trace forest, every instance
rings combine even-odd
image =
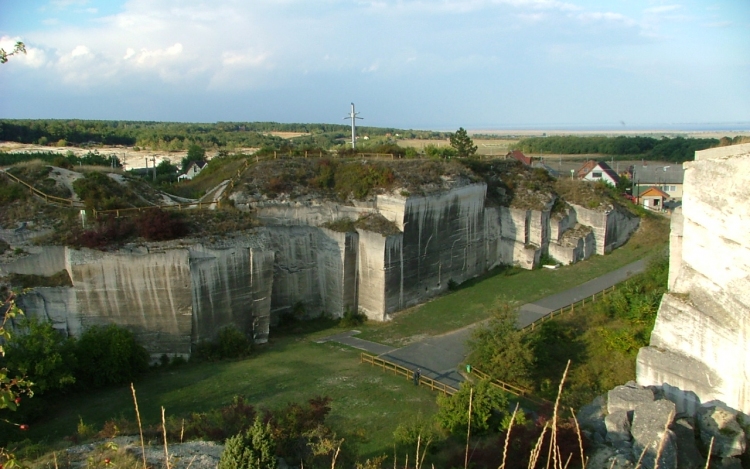
[[[194,143],[204,148],[226,148],[247,147],[281,149],[291,144],[295,147],[329,148],[350,137],[350,126],[342,124],[293,124],[270,122],[238,123],[227,122],[207,123],[181,123],[134,121],[74,120],[17,120],[5,119],[0,121],[0,141],[59,146],[74,145],[121,145],[141,147],[153,150],[184,150]],[[399,134],[407,138],[447,138],[448,133],[362,126],[357,128],[361,135],[382,136]],[[268,134],[272,132],[292,132],[305,134],[291,141]]]
[[[599,154],[617,156],[628,156],[654,160],[668,161],[678,163],[694,159],[694,152],[717,146],[738,143],[737,139],[689,138],[679,137],[671,138],[663,137],[659,139],[651,137],[635,136],[631,137],[627,136],[606,137],[590,136],[585,137],[577,136],[550,136],[548,137],[533,137],[520,140],[515,147],[525,152],[535,154],[541,153],[566,154]]]

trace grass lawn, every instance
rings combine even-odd
[[[625,245],[605,256],[595,256],[585,261],[556,270],[544,269],[529,271],[516,268],[500,268],[481,277],[465,282],[459,289],[419,306],[397,313],[392,321],[385,323],[369,322],[357,328],[362,331],[360,338],[395,346],[402,346],[425,337],[443,334],[488,318],[488,309],[499,299],[524,304],[565,290],[617,269],[642,258],[650,256],[666,247],[669,233],[668,220],[655,216],[642,219],[642,226]]]
[[[422,387],[416,388],[408,379],[394,377],[365,364],[359,364],[359,351],[332,343],[318,344],[298,336],[287,336],[273,341],[259,350],[254,357],[246,360],[184,365],[174,370],[153,373],[135,384],[144,425],[157,425],[161,420],[161,405],[165,407],[167,416],[181,417],[230,404],[234,395],[244,395],[249,403],[261,409],[276,409],[290,402],[304,403],[317,395],[332,397],[332,409],[327,422],[350,442],[357,440],[358,453],[365,459],[379,454],[392,452],[393,432],[399,423],[414,420],[419,414],[429,416],[436,412],[436,394]],[[108,420],[120,417],[136,421],[129,386],[124,386],[82,395],[73,394],[62,399],[47,415],[44,422],[32,423],[28,432],[6,427],[4,432],[10,439],[54,442],[73,434],[80,419],[98,430]]]

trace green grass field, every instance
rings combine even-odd
[[[135,384],[144,425],[157,425],[161,420],[161,405],[165,407],[167,416],[184,417],[193,412],[202,412],[229,404],[235,395],[244,395],[249,403],[261,409],[275,409],[291,402],[304,403],[314,396],[330,396],[332,400],[328,422],[340,434],[346,435],[350,444],[355,434],[358,452],[363,459],[392,451],[393,432],[399,423],[414,419],[420,414],[428,416],[436,412],[436,394],[422,387],[417,388],[407,379],[390,375],[368,365],[359,363],[359,351],[332,343],[318,344],[298,336],[288,336],[273,340],[263,347],[250,359],[215,363],[189,364],[173,370],[155,372]],[[98,430],[107,420],[121,418],[136,421],[130,388],[124,386],[80,395],[72,394],[61,399],[47,415],[44,422],[32,423],[28,432],[6,427],[6,434],[17,441],[25,438],[52,443],[74,434],[80,420]]]

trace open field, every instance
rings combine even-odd
[[[422,305],[397,313],[392,321],[385,323],[369,322],[359,328],[362,332],[359,338],[395,346],[403,346],[428,336],[438,335],[464,327],[489,317],[488,309],[498,300],[516,302],[523,304],[560,292],[612,271],[637,260],[666,249],[669,231],[668,220],[660,217],[652,217],[641,221],[643,225],[625,245],[605,256],[595,256],[585,261],[556,270],[542,269],[528,271],[515,268],[499,268],[482,277],[465,282],[459,289]]]
[[[268,132],[264,134],[278,137],[286,139],[296,138],[297,137],[310,135],[309,133],[299,132],[289,132],[280,131],[276,131],[272,132]]]
[[[153,167],[152,157],[157,165],[165,160],[179,167],[182,159],[187,156],[187,150],[177,151],[151,150],[143,149],[136,151],[133,147],[117,146],[91,147],[86,148],[76,147],[56,147],[10,142],[0,142],[0,151],[15,153],[49,152],[64,155],[70,152],[80,157],[92,151],[98,151],[102,156],[116,155],[125,170],[149,167]],[[258,148],[234,148],[231,153],[253,154]],[[205,156],[209,160],[218,154],[218,150],[208,149]]]
[[[473,138],[474,144],[478,146],[477,154],[492,156],[503,156],[508,153],[510,147],[519,141],[517,138],[507,138],[489,139]],[[423,151],[424,147],[431,145],[438,147],[447,147],[451,145],[448,140],[400,139],[396,141],[400,147],[411,147],[415,148],[419,151]]]
[[[368,365],[359,365],[359,351],[334,343],[317,344],[297,335],[274,339],[261,348],[251,359],[187,365],[173,370],[156,372],[135,384],[141,415],[145,425],[157,425],[161,419],[160,408],[164,406],[168,417],[185,417],[194,412],[202,412],[230,404],[234,395],[244,395],[248,403],[262,409],[279,408],[291,402],[303,403],[316,396],[330,396],[332,400],[328,423],[350,443],[357,441],[358,453],[365,459],[379,454],[392,452],[393,432],[399,423],[412,421],[420,415],[431,416],[436,410],[436,394],[423,387],[414,387],[410,380],[394,377]],[[31,423],[29,431],[22,434],[16,428],[9,428],[20,439],[44,440],[54,442],[75,433],[79,420],[100,430],[105,421],[121,417],[134,421],[135,415],[129,386],[114,388],[80,395],[72,393],[62,398],[56,408],[47,413],[46,423]],[[3,424],[6,433],[9,429]]]

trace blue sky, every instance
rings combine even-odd
[[[208,122],[223,121],[342,122],[354,101],[365,125],[428,129],[557,128],[636,128],[701,125],[750,128],[750,0],[590,0],[140,0],[118,1],[76,0],[0,0],[0,47],[9,50],[17,39],[26,43],[29,53],[0,66],[0,118],[69,118]]]

